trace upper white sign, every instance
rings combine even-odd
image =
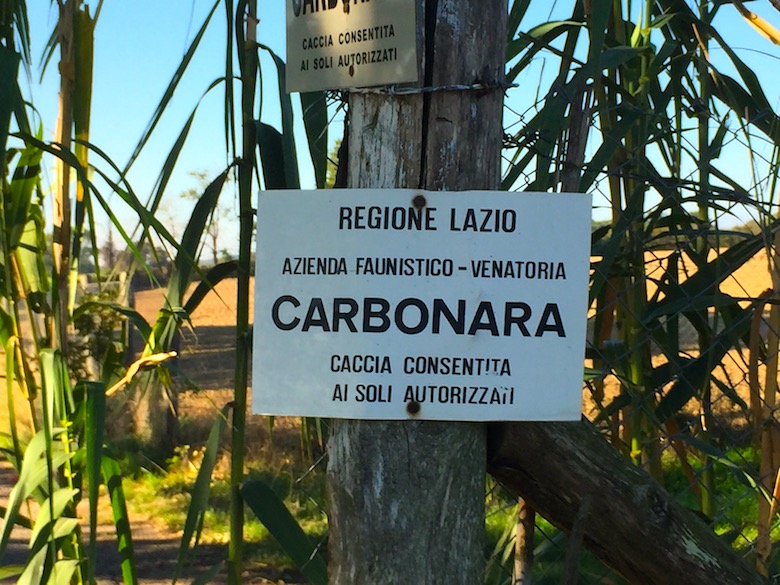
[[[415,0],[287,0],[287,58],[286,81],[288,92],[368,86],[418,81],[416,49]]]
[[[264,414],[372,419],[507,420],[576,420],[580,419],[588,291],[591,212],[591,197],[580,194],[481,192],[431,192],[404,190],[261,191],[258,209],[253,375],[253,411]]]

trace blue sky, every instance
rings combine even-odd
[[[215,0],[137,0],[130,2],[105,0],[96,31],[91,141],[107,152],[120,167],[124,165],[147,124],[172,75]],[[219,6],[198,52],[152,140],[130,173],[130,181],[142,199],[149,195],[167,153],[191,112],[210,83],[224,72],[224,8]],[[178,197],[181,192],[198,186],[198,181],[188,173],[201,171],[213,177],[225,166],[225,154],[222,115],[223,88],[219,87],[203,98],[194,128],[169,188],[161,217],[179,234],[192,204]],[[757,35],[731,6],[724,6],[717,22],[742,57],[750,63],[766,86],[769,100],[777,109],[780,104],[780,81],[774,73],[780,63],[780,49]],[[28,88],[29,95],[40,112],[47,139],[52,139],[56,120],[57,86],[57,59],[53,59],[42,84],[32,83]],[[284,57],[284,4],[282,0],[260,0],[258,39]],[[56,15],[47,0],[30,0],[28,4],[34,59],[38,59],[56,21]],[[554,18],[566,18],[571,11],[571,0],[532,4],[537,9],[526,18],[524,29]],[[270,89],[276,82],[272,64],[266,58],[263,69],[268,72],[262,119],[279,127],[278,100]],[[508,103],[517,111],[524,111],[533,100],[526,88],[517,88],[509,91]],[[780,27],[780,13],[774,11],[767,0],[748,2],[749,7]],[[523,80],[523,87],[535,87],[544,61],[539,58],[536,69],[529,69]],[[313,187],[312,173],[305,164],[305,152],[298,152],[302,161],[303,187]],[[234,249],[234,226],[225,225],[223,247]],[[123,210],[119,198],[114,198],[117,212],[130,223],[132,215]],[[332,139],[342,132],[335,124],[331,132]],[[233,194],[225,193],[228,204]],[[93,11],[98,1],[92,0]]]
[[[95,32],[95,57],[90,141],[101,148],[121,167],[126,163],[148,123],[171,78],[214,3],[210,0],[187,0],[118,2],[109,0],[104,3]],[[202,98],[195,123],[170,185],[162,215],[174,232],[180,234],[192,203],[179,197],[179,193],[199,186],[198,180],[190,176],[190,172],[203,172],[213,177],[225,167],[223,108],[224,85],[203,96],[208,86],[225,72],[225,10],[220,6],[214,15],[199,49],[151,141],[131,171],[130,182],[143,200],[150,193],[167,154],[192,111]],[[41,84],[37,83],[38,69],[33,72],[35,79],[26,89],[41,116],[45,139],[53,139],[57,113],[58,75],[56,57],[50,64]],[[44,0],[32,0],[28,5],[34,59],[38,60],[56,21],[56,11]],[[258,33],[259,39],[284,56],[284,25],[283,2],[263,2]],[[278,100],[269,95],[263,103],[263,118],[278,126]],[[132,216],[114,196],[115,209],[130,223]],[[264,62],[266,68],[275,76],[271,62]],[[226,226],[225,233],[229,239],[233,224]],[[225,192],[226,202],[229,209],[231,193]],[[93,12],[98,2],[89,2]],[[235,248],[229,240],[224,247]]]
[[[92,109],[92,140],[120,162],[127,158],[149,120],[168,83],[213,4],[213,0],[182,0],[172,1],[138,0],[123,3],[109,0],[104,3],[95,34],[95,55]],[[225,57],[224,38],[224,11],[220,6],[215,14],[193,62],[181,84],[157,134],[163,143],[150,157],[163,156],[209,84],[223,74]],[[199,170],[203,165],[220,169],[225,156],[211,139],[213,129],[222,133],[221,110],[222,89],[218,88],[205,99],[198,117],[198,137],[196,145],[188,155],[195,164],[191,170]],[[38,56],[55,23],[55,14],[45,0],[28,1],[34,56]],[[57,74],[55,60],[49,67],[43,85],[31,87],[34,102],[42,111],[45,126],[52,128],[56,115]],[[283,4],[281,0],[269,4],[276,9],[263,12],[259,33],[266,44],[283,54],[284,32]]]

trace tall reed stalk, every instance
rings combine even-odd
[[[234,585],[241,583],[241,574],[243,543],[244,506],[241,490],[244,478],[245,438],[247,399],[247,386],[250,350],[249,337],[249,312],[251,243],[254,225],[252,211],[252,189],[255,166],[256,127],[254,110],[258,61],[256,31],[257,19],[256,0],[239,3],[236,21],[236,46],[239,52],[239,63],[241,75],[241,106],[242,152],[238,170],[240,226],[238,276],[237,309],[235,386],[232,435],[231,482],[231,534],[228,564],[228,581]]]

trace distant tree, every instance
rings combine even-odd
[[[107,238],[105,243],[101,246],[99,251],[102,262],[103,262],[105,266],[110,268],[116,266],[118,259],[119,261],[120,251],[116,246],[113,236],[113,231],[109,229]]]

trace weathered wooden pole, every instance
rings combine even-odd
[[[634,585],[700,585],[767,585],[768,581],[743,560],[744,551],[736,551],[698,517],[675,501],[649,473],[631,464],[588,422],[507,422],[488,425],[488,472],[513,494],[519,495],[548,521],[581,540],[583,546]]]
[[[483,578],[485,431],[483,424],[419,421],[381,421],[335,420],[329,443],[328,490],[330,513],[330,584],[480,583]],[[405,96],[392,92],[350,93],[349,184],[350,188],[404,188],[438,190],[498,189],[500,181],[501,124],[507,11],[506,0],[417,0],[417,34],[421,71],[419,90]]]

